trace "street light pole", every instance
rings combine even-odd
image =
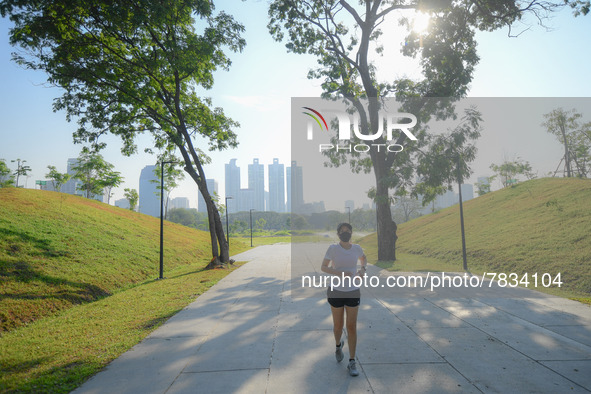
[[[251,247],[253,247],[253,235],[252,218],[252,211],[254,211],[254,209],[250,209],[249,214],[250,212],[250,233],[251,243]]]
[[[228,213],[228,201],[229,199],[233,199],[234,198],[230,196],[226,196],[228,197],[225,197],[226,218],[226,230],[227,242],[229,248],[229,232]]]
[[[468,271],[467,264],[467,260],[466,247],[465,236],[464,221],[463,208],[462,193],[461,188],[462,182],[460,166],[460,158],[458,155],[457,172],[458,177],[459,197],[460,214],[461,226],[462,245],[463,267],[464,271]]]
[[[349,217],[348,221],[349,219],[348,223],[351,224],[351,208],[348,206],[344,208],[348,209],[348,219]]]
[[[173,161],[161,161],[161,193],[160,216],[160,264],[159,279],[163,279],[163,202],[163,198],[164,192],[163,194],[164,187],[163,189],[164,175],[164,164],[169,164],[176,163]]]

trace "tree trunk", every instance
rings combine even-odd
[[[200,159],[195,150],[189,134],[184,126],[178,129],[186,144],[178,143],[176,144],[180,151],[185,163],[185,169],[197,185],[205,201],[208,213],[208,218],[211,242],[213,262],[218,259],[220,264],[229,262],[229,246],[225,236],[219,212],[207,188],[206,177]]]
[[[213,259],[218,258],[220,263],[225,263],[229,262],[229,247],[224,233],[223,226],[219,213],[211,196],[207,188],[207,185],[204,176],[199,176],[193,167],[186,167],[185,169],[197,184],[206,204],[207,209]]]
[[[206,178],[200,162],[196,161],[195,164],[199,173],[198,180],[199,188],[206,203],[208,214],[208,218],[210,225],[210,233],[212,237],[212,247],[213,257],[219,257],[221,263],[225,263],[229,262],[229,246],[223,229],[223,225],[217,208],[207,188]],[[214,247],[214,234],[217,241]],[[219,245],[219,251],[218,248],[218,243]]]
[[[198,157],[189,140],[188,144],[191,151],[191,155],[187,152],[187,148],[183,145],[177,145],[182,155],[185,162],[185,170],[196,183],[203,197],[207,207],[212,253],[212,262],[219,259],[219,263],[225,263],[229,262],[229,247],[224,232],[219,213],[211,196],[207,188],[206,178],[202,167]]]
[[[396,261],[395,246],[397,237],[396,232],[396,225],[392,219],[390,206],[389,191],[388,185],[384,184],[384,180],[387,175],[388,169],[386,163],[386,157],[384,152],[371,152],[370,154],[373,164],[376,181],[376,195],[375,199],[376,205],[378,248],[378,260],[383,261]],[[358,52],[359,62],[359,72],[366,95],[368,99],[368,115],[366,121],[370,122],[364,126],[367,133],[367,127],[374,133],[380,129],[379,120],[379,113],[380,105],[378,95],[378,91],[371,74],[368,60],[369,46],[373,23],[367,23],[362,29],[362,36],[360,42],[360,48]],[[375,17],[375,10],[367,9],[366,21],[373,21]],[[376,142],[381,143],[383,138],[381,136]],[[359,112],[362,106],[356,105]]]
[[[566,167],[567,177],[571,177],[572,176],[571,171],[571,161],[569,155],[568,142],[565,128],[567,127],[565,125],[561,123],[560,126],[560,130],[562,134],[564,143],[565,151],[565,156],[564,154]]]
[[[397,228],[396,224],[392,219],[390,206],[389,191],[388,187],[383,182],[386,170],[385,163],[377,158],[374,162],[374,169],[376,180],[376,212],[377,226],[378,248],[378,261],[396,261],[396,244],[397,236],[396,232]]]
[[[229,246],[225,236],[219,213],[207,188],[207,184],[205,174],[199,156],[196,152],[191,137],[184,122],[184,116],[180,102],[180,88],[181,84],[179,76],[175,71],[175,82],[176,88],[174,101],[176,113],[180,121],[179,127],[177,127],[178,135],[172,136],[183,157],[185,164],[185,171],[187,171],[197,184],[207,206],[212,252],[213,257],[212,264],[217,260],[221,263],[225,263],[229,262]]]

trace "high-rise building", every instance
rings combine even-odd
[[[287,167],[286,170],[286,187],[287,195],[286,208],[286,212],[291,213],[292,211],[292,197],[291,188],[292,184],[291,177],[291,167]]]
[[[253,159],[253,163],[248,165],[248,189],[252,190],[253,196],[252,205],[247,206],[245,210],[254,209],[258,211],[264,211],[265,207],[265,203],[264,201],[265,197],[264,182],[264,165],[260,164],[258,158]]]
[[[126,198],[122,198],[115,201],[115,206],[121,208],[125,209],[129,209],[129,202]]]
[[[169,202],[168,210],[169,209],[188,209],[190,208],[189,199],[186,197],[177,197],[173,199]]]
[[[269,205],[268,210],[275,212],[285,212],[285,188],[284,165],[279,163],[279,159],[273,158],[273,164],[268,164],[269,192]]]
[[[78,195],[83,195],[82,191],[78,189],[81,184],[80,180],[74,177],[76,174],[76,170],[73,169],[78,165],[78,158],[69,158],[67,161],[67,173],[71,176],[69,180],[62,186],[62,192],[64,193]]]
[[[351,212],[354,211],[355,204],[353,200],[346,200],[345,203],[345,211],[349,212],[347,208],[349,208]]]
[[[225,198],[232,197],[232,199],[227,199],[227,209],[229,209],[229,212],[235,212],[237,211],[239,195],[240,191],[240,168],[236,164],[237,159],[231,159],[229,164],[225,164]]]
[[[458,198],[456,194],[451,190],[447,190],[444,195],[439,195],[437,196],[435,206],[440,209],[446,208],[458,203]]]
[[[214,193],[218,194],[218,182],[213,179],[206,179],[207,188],[210,195],[213,197]],[[200,212],[207,213],[207,207],[204,199],[200,191],[198,193],[198,211]]]
[[[471,184],[463,184],[461,185],[462,199],[463,201],[467,201],[473,199],[474,197],[473,185]]]
[[[240,212],[249,211],[255,205],[255,195],[254,190],[250,189],[240,189],[238,194],[238,198],[236,206],[236,212]]]
[[[156,217],[160,217],[160,197],[156,194],[160,192],[159,181],[154,173],[156,166],[154,165],[148,165],[143,168],[140,175],[139,186],[139,212]],[[158,182],[150,182],[155,179]]]
[[[303,194],[303,172],[302,167],[298,166],[296,161],[291,161],[291,167],[287,167],[288,193],[288,210],[291,212],[298,212],[300,207],[302,207],[304,203]]]

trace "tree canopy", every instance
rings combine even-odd
[[[119,172],[114,171],[113,164],[106,162],[100,154],[96,153],[90,153],[86,152],[81,154],[77,160],[77,164],[72,168],[76,172],[74,177],[80,180],[79,190],[84,191],[86,198],[93,198],[98,195],[103,195],[105,191],[109,195],[112,188],[120,183],[122,179]]]
[[[19,185],[19,179],[22,175],[26,177],[31,170],[30,166],[26,165],[27,160],[21,160],[20,158],[18,159],[10,161],[13,162],[17,163],[17,169],[13,172],[14,176],[16,176],[15,185],[18,189]]]
[[[510,27],[527,14],[532,14],[541,21],[550,13],[569,4],[575,13],[584,14],[589,12],[589,1],[559,1],[425,0],[407,1],[385,0],[362,0],[355,2],[344,0],[275,0],[270,3],[268,29],[276,40],[285,41],[287,50],[299,54],[310,54],[316,57],[318,66],[307,74],[309,78],[322,80],[323,98],[346,101],[358,113],[361,132],[366,135],[374,135],[381,129],[379,113],[386,97],[395,97],[404,111],[417,115],[419,132],[416,141],[409,141],[406,134],[401,134],[395,144],[405,146],[404,150],[397,152],[371,150],[367,153],[326,151],[330,164],[337,166],[348,163],[354,172],[373,170],[376,178],[376,188],[370,192],[377,206],[378,236],[378,260],[395,260],[396,225],[391,218],[389,190],[393,189],[403,194],[411,188],[414,195],[423,194],[429,201],[454,175],[456,166],[460,167],[461,178],[469,172],[468,164],[473,156],[472,139],[477,138],[480,118],[475,109],[465,113],[463,121],[449,135],[437,138],[427,135],[425,125],[431,119],[442,119],[455,117],[453,101],[466,95],[479,59],[476,50],[475,32],[479,30],[491,31],[506,26]],[[405,56],[418,58],[422,76],[417,80],[390,76],[390,80],[380,80],[376,59],[384,53],[397,49]],[[413,13],[429,14],[430,22],[425,32],[413,31]],[[395,42],[383,40],[384,29],[398,25],[408,28]],[[374,141],[379,144],[387,143],[383,136]],[[437,97],[448,98],[444,100],[426,100]],[[422,182],[412,182],[418,174]]]
[[[561,108],[557,108],[552,111],[544,115],[545,121],[541,124],[550,133],[556,136],[564,148],[564,154],[558,167],[556,173],[561,164],[564,163],[564,176],[569,177],[575,176],[582,177],[588,177],[591,160],[591,122],[581,124],[580,120],[583,115],[575,109],[568,111]]]
[[[239,125],[214,106],[211,99],[198,96],[198,88],[212,88],[214,70],[228,69],[231,63],[224,50],[240,51],[246,43],[240,36],[244,28],[225,12],[215,13],[213,3],[208,0],[174,0],[163,2],[145,2],[137,0],[105,1],[75,0],[5,0],[0,3],[0,14],[9,17],[15,24],[10,33],[10,43],[23,49],[13,57],[18,63],[32,69],[45,70],[50,83],[64,88],[64,94],[55,100],[53,109],[66,111],[67,120],[76,120],[79,126],[74,136],[77,142],[86,143],[97,150],[105,147],[100,137],[108,132],[117,135],[123,140],[123,153],[128,155],[137,151],[136,137],[148,131],[154,138],[154,152],[168,152],[179,151],[186,170],[198,186],[208,206],[213,256],[228,262],[228,252],[219,215],[207,190],[202,163],[208,159],[204,151],[195,145],[195,136],[204,136],[210,150],[236,147],[237,141],[233,129]]]
[[[139,195],[136,189],[125,188],[124,191],[124,195],[127,200],[129,204],[129,210],[134,211],[136,210],[137,204],[139,200]]]
[[[55,166],[49,165],[47,167],[50,172],[46,174],[46,178],[50,179],[52,183],[54,191],[61,192],[62,185],[66,183],[71,177],[71,175],[67,173],[60,173]]]
[[[10,169],[7,165],[5,159],[0,159],[0,187],[8,187],[12,186],[14,182],[14,178]]]

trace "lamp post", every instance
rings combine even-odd
[[[229,231],[228,214],[228,201],[229,199],[233,199],[234,198],[230,196],[226,196],[228,197],[225,197],[226,218],[226,231],[228,247],[229,247]]]
[[[348,223],[351,224],[351,208],[348,206],[344,208],[348,209],[348,221],[349,219]]]
[[[460,165],[460,157],[458,154],[457,163],[457,174],[458,178],[459,196],[460,217],[461,225],[462,246],[463,266],[464,271],[468,271],[467,264],[466,244],[465,237],[464,220],[463,211],[462,190],[461,192],[462,181]]]
[[[161,161],[161,195],[160,218],[160,264],[159,279],[163,279],[163,202],[163,198],[164,192],[163,194],[164,187],[163,189],[164,175],[164,164],[169,164],[176,163],[173,161]]]
[[[252,218],[252,211],[254,211],[254,209],[250,209],[249,214],[250,212],[250,231],[251,245],[249,246],[253,247],[253,235]]]

